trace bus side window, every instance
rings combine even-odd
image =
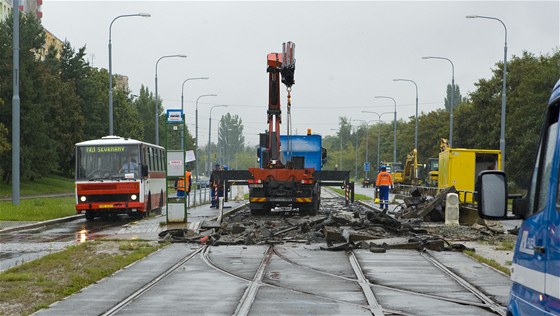
[[[163,171],[163,164],[162,151],[161,149],[157,149],[158,159],[159,164],[158,165],[158,171]]]
[[[164,151],[160,149],[159,152],[161,165],[160,163],[160,171],[164,172],[165,170],[165,160]]]

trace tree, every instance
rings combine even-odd
[[[525,52],[520,57],[514,56],[508,63],[506,121],[505,137],[506,141],[506,164],[505,168],[510,180],[523,187],[527,186],[536,159],[535,154],[550,92],[558,78],[560,71],[560,52],[556,51],[551,55],[538,56]],[[489,79],[481,79],[476,85],[477,89],[469,96],[471,101],[467,107],[462,106],[456,116],[461,128],[456,129],[459,139],[468,146],[478,145],[478,148],[499,149],[501,111],[501,91],[503,71],[503,63],[497,63],[497,67],[493,69],[493,76]]]
[[[30,179],[35,179],[51,172],[58,164],[58,157],[53,139],[49,133],[55,123],[47,121],[49,115],[48,98],[45,94],[45,80],[52,78],[48,68],[44,66],[34,53],[42,49],[45,41],[44,31],[38,19],[31,15],[23,14],[20,20],[20,78],[21,144],[21,162],[20,166],[21,176]],[[9,16],[6,20],[0,23],[0,60],[4,61],[0,65],[0,95],[2,99],[11,99],[13,74],[12,73],[12,61],[13,51],[11,46],[12,40],[13,17]],[[5,171],[3,175],[4,181],[8,182],[11,177],[11,155],[4,153],[0,159],[0,168]],[[0,111],[0,122],[10,131],[12,130],[11,107],[3,107]]]
[[[146,142],[153,143],[155,135],[154,120],[154,103],[155,101],[153,93],[149,92],[148,88],[143,85],[141,85],[138,97],[134,101],[133,103],[139,114],[139,118],[142,122],[143,126],[143,135],[139,139]]]
[[[221,154],[223,164],[231,164],[233,161],[237,152],[244,147],[244,142],[243,129],[244,129],[241,118],[237,115],[232,116],[229,112],[228,114],[222,116],[220,120],[218,132],[218,148],[222,155]]]
[[[452,85],[448,84],[446,90],[446,97],[444,98],[444,102],[446,110],[449,112],[451,107],[451,100],[453,88]],[[455,89],[453,97],[454,104],[453,108],[455,109],[458,103],[462,102],[462,95],[461,95],[459,86],[457,84],[453,84]]]

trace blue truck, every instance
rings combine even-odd
[[[481,217],[491,219],[501,219],[520,218],[524,220],[520,228],[513,258],[511,279],[513,283],[507,308],[507,315],[515,316],[522,315],[560,315],[560,194],[559,190],[560,152],[559,115],[560,111],[560,79],[554,87],[549,100],[533,172],[526,196],[508,195],[506,174],[501,171],[484,171],[479,174],[477,183],[478,201],[478,209]],[[513,216],[507,217],[508,199],[513,199],[512,208]]]
[[[327,160],[326,157],[326,149],[322,147],[322,137],[319,135],[309,134],[311,135],[281,135],[280,138],[281,146],[282,150],[280,154],[280,159],[284,162],[297,160],[299,157],[303,157],[304,168],[313,168],[317,171],[320,171]],[[265,151],[265,147],[259,150],[259,167],[263,169],[263,162],[267,159],[263,159],[262,155]]]

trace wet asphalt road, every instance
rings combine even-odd
[[[83,218],[69,222],[29,229],[0,233],[0,272],[18,264],[39,258],[50,253],[58,251],[68,246],[89,240],[106,237],[118,232],[122,225],[128,224],[131,220],[128,216],[119,216],[115,217],[99,218],[92,222],[87,221]]]

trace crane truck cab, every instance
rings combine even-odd
[[[513,281],[506,315],[560,315],[560,194],[559,190],[560,154],[559,116],[560,110],[560,79],[554,87],[548,105],[530,185],[525,196],[508,196],[506,175],[503,171],[490,170],[479,173],[477,186],[478,196],[478,210],[481,217],[491,219],[523,218],[514,252],[511,279]],[[512,210],[514,217],[507,217],[508,199],[513,199]]]

